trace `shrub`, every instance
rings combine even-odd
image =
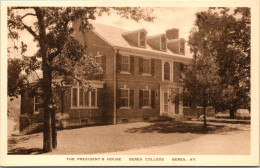
[[[63,129],[61,128],[66,128],[68,124],[69,115],[68,114],[64,114],[58,113],[56,115],[56,127],[60,128]]]

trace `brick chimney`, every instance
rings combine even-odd
[[[179,29],[174,28],[166,30],[166,35],[169,40],[176,39],[180,38],[179,37]]]

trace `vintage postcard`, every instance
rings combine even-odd
[[[0,166],[255,166],[259,165],[259,1],[217,1],[165,1],[160,1],[1,1],[1,108],[0,125],[1,131]]]

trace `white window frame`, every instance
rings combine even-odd
[[[128,88],[120,88],[120,93],[121,91],[120,96],[121,94],[120,98],[121,100],[119,101],[122,101],[122,93],[121,95],[122,91],[121,93],[122,90],[127,90],[128,96],[128,106],[122,106],[122,103],[120,109],[130,109],[130,89]]]
[[[141,108],[151,108],[151,89],[143,89],[143,101],[142,99],[143,103],[143,107]],[[149,99],[148,102],[149,100],[148,105],[149,106],[145,105],[144,104],[144,92],[147,91],[149,92]]]
[[[167,38],[165,36],[161,36],[160,41],[160,50],[163,51],[167,51]],[[165,49],[162,49],[162,38],[165,38]]]
[[[102,61],[101,65],[96,62],[97,58],[97,57],[101,57],[101,60],[103,55],[99,55],[99,53],[98,51],[96,56],[95,54],[95,63],[96,63],[100,66],[102,67],[103,62]],[[95,69],[95,74],[102,74],[102,72],[97,72]]]
[[[143,75],[146,76],[150,76],[151,74],[151,59],[149,58],[143,58]],[[149,69],[149,72],[145,72],[144,60],[148,60],[149,62],[149,67],[148,65]]]
[[[79,87],[72,87],[71,90],[71,109],[95,109],[99,108],[97,106],[97,88],[94,88],[91,90],[84,91],[83,93],[88,92],[89,100],[88,99],[89,106],[86,106],[85,103],[85,94],[83,94],[83,106],[78,105],[81,103],[79,103],[80,101],[80,89],[83,89]],[[75,89],[77,89],[77,106],[73,106],[73,89],[77,88]],[[95,93],[95,104],[96,105],[92,106],[92,94],[90,94],[94,91]]]
[[[144,31],[140,31],[139,33],[138,31],[138,46],[141,47],[145,48],[146,46],[146,42],[147,44],[146,39],[146,33]],[[141,33],[144,33],[144,46],[141,45]]]
[[[36,96],[34,96],[34,114],[39,114],[39,104],[40,98],[41,97],[37,96],[38,97],[37,100],[38,98],[38,103],[36,103],[35,99],[36,101]],[[38,105],[38,110],[36,112],[36,105]]]
[[[130,67],[131,61],[130,63],[131,59],[130,61],[130,55],[122,55],[121,58],[121,72],[119,73],[131,74],[130,71]],[[123,58],[124,56],[126,58],[127,56],[128,62],[128,68],[127,66],[128,70],[122,70]]]
[[[180,45],[179,50],[180,55],[181,54],[185,54],[185,42],[182,40],[179,41],[179,47]],[[183,43],[183,52],[181,52],[182,45]]]
[[[169,111],[169,102],[168,101],[169,97],[169,93],[167,92],[163,92],[163,113],[168,113]],[[165,94],[167,94],[167,102],[165,105]],[[165,107],[167,104],[167,111],[165,111]]]
[[[171,75],[172,77],[171,72],[171,65],[169,61],[165,61],[164,63],[163,61],[163,69],[162,67],[163,71],[163,81],[171,81]],[[165,77],[165,64],[168,63],[169,65],[169,80],[166,80]]]

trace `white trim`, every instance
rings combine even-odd
[[[120,105],[122,106],[118,109],[122,109],[120,108],[125,109],[131,109],[130,104],[130,88],[126,88],[124,84],[124,88],[120,88],[120,91],[121,93],[121,90],[127,90],[128,92],[128,106],[124,106]],[[123,99],[122,98],[122,94],[120,93],[121,97],[120,95],[120,99]],[[120,101],[122,100],[119,100],[119,102]]]
[[[121,66],[120,70],[121,68],[120,72],[121,74],[121,72],[126,74],[130,73],[128,74],[131,74],[130,70],[131,68],[131,60],[130,55],[121,55],[121,57],[120,68]],[[128,57],[128,71],[122,70],[122,63],[123,57]]]
[[[172,80],[172,75],[173,77],[172,73],[172,69],[173,67],[171,63],[173,63],[171,61],[163,60],[162,63],[162,81],[166,81],[171,82]],[[165,80],[165,78],[164,74],[165,76],[164,71],[164,67],[165,63],[169,63],[169,71],[170,69],[169,76],[169,80]]]
[[[143,60],[143,68],[142,66],[143,70],[141,71],[143,71],[142,75],[145,76],[153,76],[151,75],[152,67],[151,63],[152,65],[151,61],[152,63],[151,58],[142,58]],[[148,73],[144,72],[144,60],[149,60],[149,63],[150,73]]]
[[[143,73],[142,72],[142,76],[153,76],[151,74]]]
[[[120,71],[120,74],[132,74],[130,72],[126,71]]]
[[[71,109],[98,109],[98,107],[71,107]]]
[[[168,48],[167,45],[167,36],[164,34],[162,34],[159,40],[159,43],[160,47],[159,45],[160,50],[166,52]],[[165,42],[166,46],[165,45],[165,50],[162,49],[162,40],[163,36],[165,38]]]
[[[71,87],[71,94],[70,92],[71,100],[71,104],[70,109],[98,109],[97,104],[97,88],[94,88],[91,90],[84,91],[83,94],[83,106],[80,106],[79,101],[80,103],[80,89],[81,89],[78,85],[77,83],[77,86],[73,87]],[[77,88],[75,89],[77,89],[77,106],[73,106],[73,89]],[[87,92],[88,92],[88,96],[89,100],[88,99],[89,106],[86,106],[85,103],[85,95],[84,93]],[[92,106],[92,94],[90,94],[94,91],[95,93],[95,104],[96,105]]]
[[[131,107],[127,107],[123,106],[123,107],[118,108],[120,109],[131,109]]]
[[[114,45],[107,40],[93,29],[92,31],[97,34],[100,38],[110,45],[110,46],[116,50],[118,49],[121,50],[126,50],[123,52],[131,51],[128,54],[139,56],[148,57],[158,59],[158,54],[159,56],[163,56],[173,60],[174,59],[176,59],[180,61],[187,61],[188,64],[191,61],[192,57],[189,57],[184,55],[178,54],[173,54],[175,53],[170,54],[165,52],[164,53],[161,51],[148,51],[140,50],[140,48],[144,48],[145,47],[135,48],[128,48],[115,45]],[[146,46],[147,44],[147,35],[146,37]],[[163,59],[161,58],[159,58],[159,59]],[[159,52],[161,53],[158,53]]]
[[[177,61],[182,62],[188,64],[189,64],[192,59],[192,57],[188,57],[183,55],[175,54],[170,55],[166,52],[158,51],[156,51],[161,53],[158,53],[149,51],[145,51],[141,50],[138,48],[133,49],[129,48],[122,47],[118,46],[114,46],[114,48],[120,50],[119,53],[122,55],[132,55],[147,58],[151,58],[163,60],[163,59],[167,59],[173,61]]]
[[[146,48],[147,44],[147,32],[146,31],[139,31],[138,34],[138,47],[145,48]],[[144,46],[141,46],[140,41],[141,43],[140,34],[143,32],[144,34],[144,42],[145,42]]]
[[[151,99],[151,89],[145,88],[147,89],[142,89],[143,93],[143,100],[141,101],[145,102],[143,101],[144,99],[144,91],[149,91],[149,106],[146,105],[145,107],[143,104],[142,109],[144,107],[145,108],[150,107],[151,109],[151,102],[152,104]]]

